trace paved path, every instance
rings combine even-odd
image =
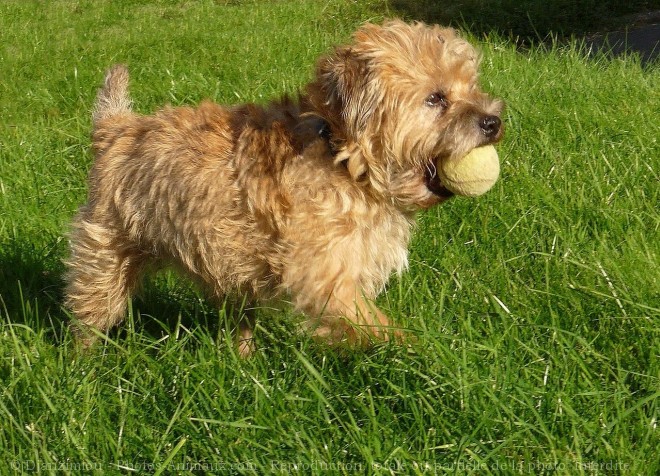
[[[593,52],[600,50],[607,51],[614,55],[620,55],[626,52],[635,52],[640,54],[642,63],[646,64],[657,60],[660,55],[660,11],[645,14],[631,19],[631,26],[625,30],[618,31],[590,36],[586,40],[587,46],[593,48]]]

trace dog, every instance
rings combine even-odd
[[[197,281],[214,300],[235,293],[250,301],[286,297],[305,317],[300,324],[314,337],[331,344],[363,345],[400,338],[403,334],[373,302],[393,273],[402,273],[407,266],[408,247],[417,212],[448,200],[452,195],[435,172],[438,163],[461,160],[471,149],[498,142],[504,133],[501,118],[503,102],[482,92],[478,85],[479,54],[451,28],[392,20],[360,27],[349,44],[337,47],[318,61],[314,77],[296,98],[284,97],[265,106],[250,104],[224,107],[207,101],[196,107],[167,107],[148,117],[131,110],[126,66],[111,67],[98,94],[93,115],[93,149],[96,157],[90,172],[88,200],[74,219],[70,235],[71,255],[67,262],[65,303],[71,312],[76,338],[86,347],[124,319],[127,300],[136,289],[144,272],[155,265],[173,265]],[[239,322],[236,337],[239,353],[246,357],[254,351],[252,318]]]

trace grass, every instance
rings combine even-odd
[[[585,60],[577,45],[533,48],[523,54],[494,35],[482,39],[484,88],[505,98],[507,135],[500,147],[502,181],[479,200],[458,199],[420,215],[408,272],[393,281],[378,303],[420,338],[410,349],[386,345],[367,352],[331,353],[293,334],[290,311],[259,309],[259,351],[253,360],[241,361],[227,341],[225,328],[237,302],[214,310],[185,282],[166,272],[150,282],[144,297],[132,303],[127,326],[113,333],[108,343],[83,358],[72,352],[61,297],[66,225],[85,196],[85,178],[89,163],[90,106],[105,67],[117,61],[128,62],[132,72],[132,89],[138,110],[147,112],[164,103],[191,104],[208,97],[220,102],[258,101],[299,88],[309,77],[314,59],[331,45],[346,39],[360,22],[383,17],[381,2],[317,1],[169,2],[62,0],[3,2],[0,6],[0,391],[0,473],[171,473],[298,474],[657,474],[660,470],[659,404],[660,390],[660,187],[659,71],[657,63],[643,68],[635,58]],[[385,14],[402,13],[393,6]]]

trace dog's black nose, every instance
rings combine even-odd
[[[492,138],[497,135],[500,130],[501,125],[501,121],[499,117],[493,115],[483,116],[479,122],[479,125],[484,135],[488,138]]]

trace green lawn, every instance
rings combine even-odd
[[[258,309],[258,352],[252,360],[239,360],[226,336],[226,323],[240,303],[229,301],[223,309],[212,308],[186,282],[169,273],[158,274],[132,304],[128,325],[110,335],[110,341],[82,357],[73,353],[61,301],[67,224],[86,196],[85,179],[90,163],[90,109],[105,68],[118,61],[129,64],[136,109],[146,113],[163,104],[193,104],[207,97],[223,103],[258,101],[296,90],[309,79],[316,56],[349,36],[361,22],[399,14],[395,3],[384,11],[382,1],[221,1],[53,0],[45,2],[15,0],[0,2],[0,474],[41,473],[112,473],[353,474],[657,474],[660,470],[660,126],[660,66],[642,66],[636,59],[584,59],[575,45],[519,51],[494,35],[475,39],[483,52],[483,88],[506,99],[506,136],[500,146],[502,180],[482,199],[457,199],[420,215],[408,272],[393,281],[378,303],[398,322],[420,338],[411,348],[389,345],[358,353],[326,351],[294,333],[294,317],[288,310]]]

